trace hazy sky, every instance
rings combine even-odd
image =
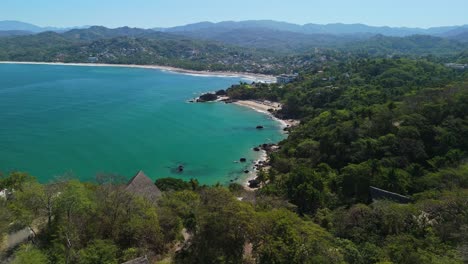
[[[468,0],[319,0],[207,0],[81,0],[0,0],[0,20],[18,20],[44,26],[57,26],[102,25],[110,27],[124,26],[125,25],[144,28],[173,26],[202,21],[211,21],[215,22],[227,20],[270,19],[302,24],[307,23],[362,23],[379,26],[383,25],[396,26],[423,27],[468,24]]]

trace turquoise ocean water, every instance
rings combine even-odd
[[[140,169],[153,179],[172,176],[184,179],[197,178],[201,183],[212,184],[219,182],[223,184],[244,177],[243,172],[259,154],[251,150],[254,145],[270,142],[277,142],[284,138],[279,124],[265,115],[237,105],[217,103],[193,104],[186,101],[203,92],[226,88],[232,84],[240,82],[239,78],[195,76],[145,69],[109,67],[83,67],[77,66],[0,64],[0,171],[7,172],[14,170],[26,171],[35,176],[42,182],[47,182],[63,174],[72,175],[82,180],[94,180],[96,173],[114,173],[130,178]],[[246,157],[249,162],[245,164],[235,163],[241,157]],[[181,164],[186,168],[182,174],[174,169]],[[264,130],[254,129],[259,124],[265,126]]]

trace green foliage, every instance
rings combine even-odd
[[[7,199],[0,200],[0,233],[16,227],[21,228],[28,226],[40,231],[34,239],[35,247],[25,247],[16,253],[16,261],[37,259],[43,263],[118,263],[145,255],[159,259],[165,254],[173,255],[176,263],[296,263],[461,263],[468,259],[465,245],[468,240],[468,166],[467,162],[468,144],[468,75],[425,60],[393,59],[371,59],[360,57],[327,63],[325,67],[304,70],[295,82],[286,85],[270,84],[235,85],[226,91],[233,99],[262,99],[283,102],[284,108],[274,114],[280,117],[300,119],[301,124],[291,130],[289,137],[280,143],[280,149],[269,156],[271,169],[258,174],[265,187],[249,195],[251,202],[238,201],[235,196],[243,193],[240,184],[231,184],[229,188],[200,186],[196,178],[187,182],[169,178],[159,179],[156,183],[165,193],[155,204],[127,193],[121,185],[107,181],[100,185],[70,181],[44,185],[38,183],[26,174],[15,172],[0,180],[0,187],[7,189]],[[153,40],[108,37],[109,32],[98,29],[87,37],[113,49],[128,45],[151,45],[164,53],[178,52],[169,50]],[[369,189],[370,185],[411,197],[413,202],[406,204],[371,199]],[[171,45],[183,45],[173,38]],[[180,250],[176,252],[171,251],[177,246]]]
[[[334,248],[332,237],[324,230],[311,222],[301,220],[296,214],[283,209],[259,213],[258,217],[254,242],[254,246],[258,263],[343,263],[343,256]]]
[[[40,250],[32,246],[28,245],[24,246],[23,246],[15,253],[14,258],[12,264],[46,264],[50,263],[48,260],[46,255]]]
[[[252,221],[253,213],[253,209],[251,205],[237,201],[238,200],[224,188],[215,187],[210,189],[203,190],[201,194],[201,203],[195,215],[197,226],[194,232],[194,236],[189,247],[178,254],[177,259],[178,263],[241,263],[243,254],[244,245],[251,236],[253,225]]]
[[[116,245],[114,245],[111,241],[99,240],[94,240],[85,248],[79,251],[79,259],[78,263],[83,264],[117,264],[118,262],[117,257],[117,253],[118,249]]]
[[[155,183],[158,188],[162,191],[178,191],[187,190],[191,189],[191,184],[180,179],[172,178],[158,178]]]

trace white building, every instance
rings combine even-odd
[[[283,74],[276,77],[277,81],[277,83],[282,84],[286,84],[291,82],[295,80],[298,76],[298,74]]]

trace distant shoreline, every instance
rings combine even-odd
[[[0,61],[0,64],[15,64],[38,65],[48,65],[71,66],[76,66],[99,67],[111,67],[134,68],[151,69],[171,72],[199,76],[203,76],[210,77],[208,76],[221,77],[238,77],[249,80],[257,82],[276,83],[276,77],[271,75],[258,74],[252,73],[237,72],[207,71],[201,71],[191,70],[173,67],[169,66],[155,65],[148,65],[126,64],[115,64],[93,63],[74,63],[52,62],[33,62],[11,61]]]

